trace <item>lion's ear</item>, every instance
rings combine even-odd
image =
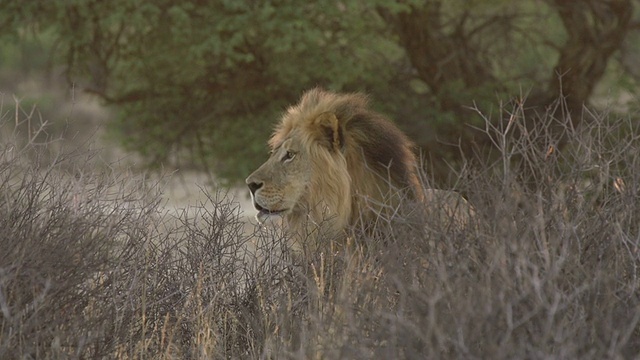
[[[340,123],[334,113],[324,113],[314,119],[313,124],[315,128],[321,132],[321,136],[326,139],[328,147],[331,149],[339,151],[343,148],[344,144],[344,140],[342,131],[340,127]]]

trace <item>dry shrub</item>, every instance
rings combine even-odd
[[[466,195],[477,211],[476,227],[457,232],[442,228],[407,201],[391,218],[380,219],[375,229],[353,235],[354,248],[338,252],[330,248],[310,259],[303,296],[307,298],[301,320],[279,327],[273,338],[278,351],[274,358],[616,358],[630,358],[640,352],[640,303],[637,295],[640,234],[640,204],[638,197],[640,174],[640,133],[634,120],[611,115],[585,112],[585,125],[578,130],[551,115],[556,109],[537,116],[534,127],[525,128],[525,112],[520,105],[510,112],[505,111],[506,120],[503,127],[494,127],[489,118],[483,135],[494,139],[494,155],[487,157],[486,148],[477,159],[470,159],[456,180],[455,187]],[[293,320],[297,313],[284,311]]]
[[[220,192],[210,194],[204,203],[171,216],[159,206],[160,185],[131,180],[129,176],[79,167],[91,154],[62,154],[44,161],[28,162],[20,153],[39,153],[34,141],[21,148],[4,141],[0,155],[0,359],[36,358],[273,359],[416,358],[630,358],[640,352],[638,280],[640,153],[636,122],[606,114],[585,113],[584,128],[574,130],[549,114],[538,115],[534,128],[524,128],[524,111],[518,106],[506,116],[504,127],[492,127],[488,118],[484,136],[494,139],[493,156],[470,159],[453,184],[476,207],[475,225],[461,231],[446,230],[409,200],[371,228],[351,231],[346,242],[327,238],[319,251],[301,256],[289,254],[283,232],[269,228],[245,235],[239,207]]]

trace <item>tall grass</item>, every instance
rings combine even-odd
[[[527,113],[518,106],[498,115],[505,117],[504,125],[495,128],[489,118],[483,134],[495,140],[491,155],[484,148],[456,177],[455,188],[465,194],[476,209],[476,226],[453,233],[407,202],[373,229],[350,231],[348,240],[328,239],[316,253],[289,257],[285,236],[277,229],[263,229],[247,235],[239,208],[221,192],[210,193],[201,205],[172,216],[160,206],[161,187],[129,174],[85,166],[94,154],[83,152],[50,154],[47,142],[15,141],[16,135],[6,131],[0,150],[0,359],[114,358],[119,359],[252,359],[533,358],[630,358],[640,353],[640,300],[637,295],[640,236],[640,144],[636,122],[629,118],[586,112],[583,129],[572,129],[550,114],[541,114],[532,122],[523,120]],[[23,119],[16,112],[3,110],[1,126],[12,127]],[[44,153],[47,161],[30,161]]]

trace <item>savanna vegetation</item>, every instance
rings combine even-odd
[[[548,359],[634,358],[640,351],[640,300],[638,296],[640,251],[640,131],[631,118],[593,112],[587,125],[578,130],[565,126],[569,147],[540,151],[531,143],[554,143],[548,130],[560,121],[548,114],[525,136],[513,135],[523,130],[524,109],[515,106],[499,114],[510,119],[505,129],[491,127],[488,115],[486,135],[498,155],[498,161],[470,157],[456,183],[477,209],[477,226],[456,234],[427,219],[417,207],[407,202],[364,234],[353,231],[349,247],[328,238],[318,253],[290,257],[283,234],[272,228],[245,234],[239,208],[221,192],[209,192],[203,204],[176,214],[166,213],[158,199],[159,187],[132,176],[84,166],[92,153],[41,154],[49,143],[16,144],[11,136],[3,138],[0,159],[0,353],[1,359],[58,359],[75,358],[128,359],[343,359],[506,358]],[[3,127],[13,127],[12,111],[3,110]],[[44,155],[49,162],[30,161]]]
[[[474,358],[579,359],[634,358],[640,353],[640,133],[637,110],[639,4],[631,0],[421,1],[216,1],[27,1],[2,0],[0,16],[0,285],[0,359],[407,359]],[[348,246],[328,238],[319,252],[291,257],[283,232],[269,228],[247,232],[240,207],[223,192],[206,189],[203,203],[178,211],[168,211],[161,197],[162,184],[104,162],[97,150],[66,148],[58,119],[78,115],[60,110],[57,98],[11,97],[11,84],[33,75],[56,83],[61,72],[73,91],[93,94],[112,110],[111,137],[156,166],[175,164],[209,170],[234,183],[264,159],[265,141],[278,114],[307,88],[318,85],[337,91],[367,91],[378,109],[394,119],[425,152],[424,185],[445,184],[463,193],[477,211],[477,225],[455,234],[424,216],[420,207],[407,201],[365,233],[351,229]]]
[[[119,113],[110,126],[116,138],[157,166],[175,160],[214,170],[217,175],[231,180],[243,179],[264,157],[266,139],[277,116],[305,90],[318,85],[336,91],[364,91],[372,95],[379,109],[397,121],[433,160],[431,172],[439,178],[449,170],[442,160],[457,163],[460,159],[460,145],[466,155],[487,145],[471,125],[483,125],[482,120],[468,109],[475,104],[488,113],[509,102],[526,100],[527,110],[541,112],[560,96],[564,96],[574,125],[581,121],[581,107],[591,101],[598,84],[606,83],[599,97],[617,99],[621,93],[636,94],[639,57],[638,7],[633,0],[546,0],[506,1],[376,0],[314,1],[301,4],[296,1],[220,1],[204,4],[198,1],[103,1],[89,0],[65,2],[4,0],[0,17],[0,42],[38,44],[46,50],[40,53],[25,44],[19,67],[37,60],[52,68],[62,66],[68,81],[78,90],[97,95]]]

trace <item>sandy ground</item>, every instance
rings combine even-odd
[[[89,169],[94,168],[99,171],[100,166],[106,166],[114,170],[129,173],[133,176],[144,177],[148,181],[158,183],[162,194],[162,207],[170,213],[177,213],[186,208],[206,205],[206,192],[212,194],[218,191],[226,192],[228,199],[239,204],[248,230],[253,230],[251,223],[255,214],[247,189],[242,183],[230,189],[219,188],[213,184],[212,178],[205,171],[174,169],[164,169],[162,174],[144,174],[143,170],[138,170],[140,161],[135,155],[126,152],[116,144],[107,140],[105,135],[107,124],[112,115],[98,100],[78,92],[60,87],[45,87],[42,81],[29,79],[9,88],[3,88],[0,83],[0,139],[10,139],[18,144],[27,142],[30,137],[34,140],[54,139],[48,147],[53,152],[62,150],[66,152],[87,149],[96,152],[95,160],[96,164],[88,164]],[[39,104],[39,99],[47,99],[48,103]]]

